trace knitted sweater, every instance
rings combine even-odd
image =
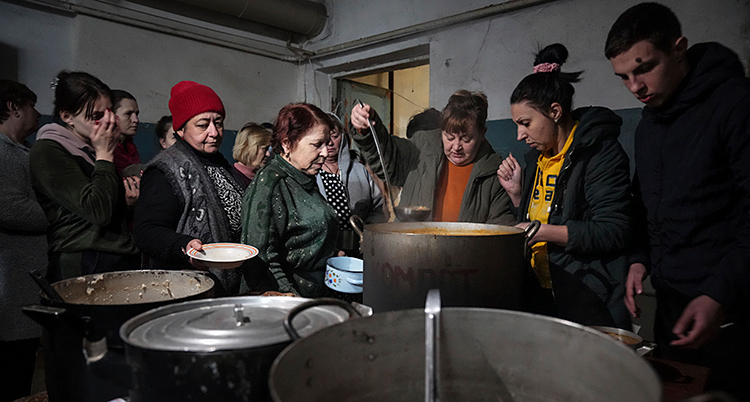
[[[47,266],[47,244],[46,237],[47,219],[32,190],[28,160],[29,148],[25,145],[19,144],[0,133],[0,160],[4,161],[4,167],[0,171],[0,206],[0,244],[0,319],[0,341],[7,341],[40,337],[41,327],[22,313],[21,307],[39,302],[39,290],[28,273],[36,270],[44,274]]]

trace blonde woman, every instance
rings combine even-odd
[[[246,187],[249,184],[259,169],[265,165],[270,155],[271,132],[260,125],[252,122],[244,125],[238,133],[236,137],[233,149],[233,157],[237,162],[233,165],[233,169]]]

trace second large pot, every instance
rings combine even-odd
[[[130,402],[172,402],[195,401],[253,402],[270,400],[267,383],[269,370],[274,359],[291,341],[283,323],[288,311],[310,299],[287,297],[257,297],[248,296],[195,301],[162,307],[137,316],[122,325],[120,335],[124,343],[127,361],[131,368]],[[346,320],[355,310],[346,303],[338,302],[346,311],[336,307],[316,307],[306,310],[295,318],[293,325],[302,335],[308,335],[320,329]],[[95,343],[87,348],[90,364],[99,364],[104,356],[98,355]]]
[[[422,307],[429,289],[439,288],[443,299],[443,305],[450,307],[480,307],[514,309],[520,309],[526,260],[524,256],[527,233],[520,229],[506,226],[468,223],[389,223],[365,226],[362,247],[364,265],[364,280],[363,303],[372,307],[376,313]]]
[[[50,402],[100,402],[123,396],[127,393],[127,389],[110,380],[123,370],[116,368],[101,377],[87,368],[81,348],[85,336],[94,339],[105,337],[112,352],[112,360],[120,366],[125,366],[123,345],[119,337],[120,326],[130,318],[146,311],[172,303],[209,297],[213,294],[214,280],[199,272],[189,271],[141,270],[95,274],[68,279],[52,284],[53,289],[63,297],[63,302],[54,301],[42,295],[42,305],[24,307],[24,312],[44,327],[43,342],[45,361],[45,381]]]

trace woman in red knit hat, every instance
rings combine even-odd
[[[135,239],[139,248],[151,258],[153,267],[171,269],[208,269],[198,261],[189,259],[183,251],[191,247],[201,250],[203,244],[218,242],[239,242],[241,229],[240,218],[240,202],[242,197],[243,185],[233,172],[229,163],[219,152],[223,137],[225,111],[222,101],[211,88],[191,81],[183,81],[172,87],[169,107],[173,117],[173,126],[179,139],[174,145],[160,153],[149,163],[142,176],[140,198],[135,210]],[[238,268],[231,270],[209,270],[217,285],[217,294],[238,294],[242,271]]]

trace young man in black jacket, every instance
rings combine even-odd
[[[635,134],[636,174],[633,185],[636,209],[635,224],[641,230],[632,237],[639,243],[633,254],[627,282],[626,305],[634,317],[639,313],[633,296],[642,291],[642,281],[649,272],[657,295],[655,334],[661,357],[711,367],[708,387],[726,390],[745,400],[748,396],[743,377],[750,371],[748,304],[750,300],[750,99],[750,83],[736,54],[718,43],[700,43],[689,48],[676,17],[670,9],[657,3],[641,3],[625,11],[613,25],[608,35],[605,52],[616,74],[633,94],[646,105]]]

